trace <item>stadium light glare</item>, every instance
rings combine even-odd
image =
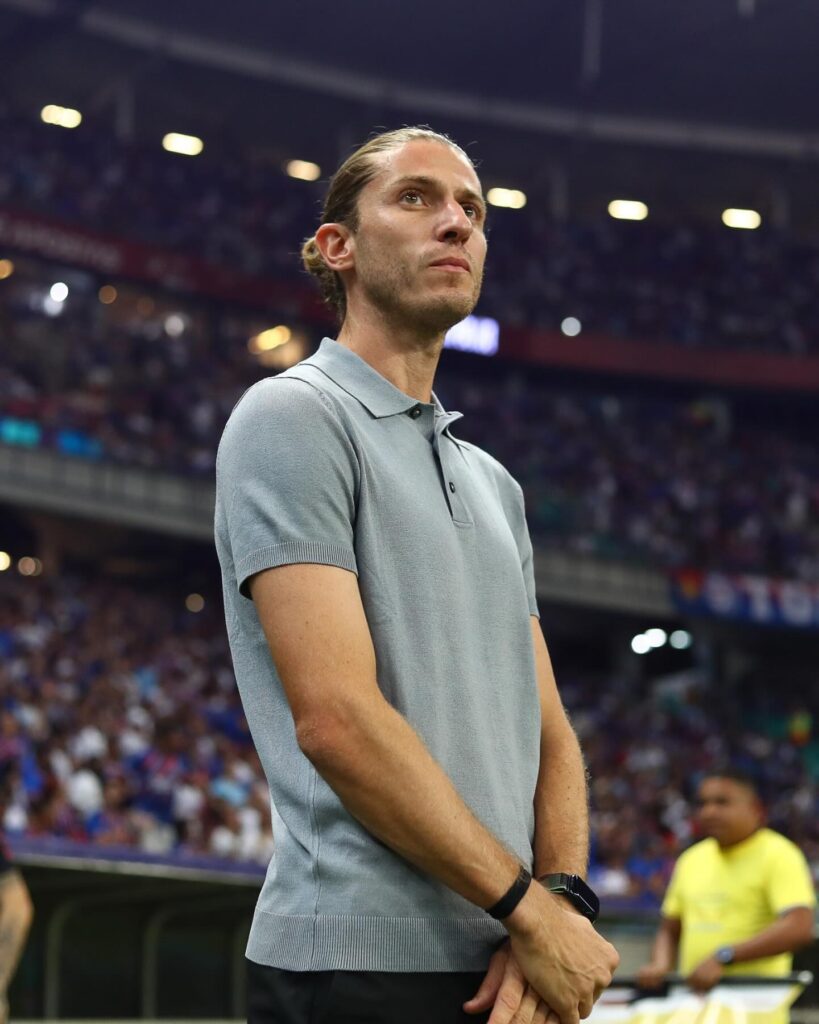
[[[631,648],[633,652],[639,655],[643,655],[647,653],[651,650],[651,646],[645,634],[638,634],[632,638],[631,644]]]
[[[60,303],[64,302],[68,296],[69,292],[68,286],[63,282],[56,282],[51,287],[49,293],[50,298],[55,302]]]
[[[40,575],[42,568],[42,564],[40,560],[36,558],[28,556],[23,556],[18,562],[17,568],[20,575],[25,576],[35,576]]]
[[[0,280],[6,279],[14,273],[15,267],[13,261],[9,259],[0,259]]]
[[[654,649],[664,646],[668,640],[668,636],[665,630],[656,627],[647,630],[645,634],[644,634],[651,648]]]
[[[685,630],[675,630],[669,638],[669,642],[672,647],[678,650],[684,650],[691,647],[693,640],[691,633]]]
[[[321,176],[321,169],[318,164],[308,161],[295,159],[288,162],[285,169],[288,176],[299,180],[308,181],[315,181]]]
[[[265,330],[254,336],[249,340],[248,345],[250,352],[257,355],[263,352],[267,352],[277,348],[287,343],[292,338],[292,332],[290,328],[284,325],[278,325],[278,326]]]
[[[195,613],[202,611],[205,605],[204,597],[197,593],[190,593],[185,600],[185,605],[188,611]]]
[[[204,145],[203,140],[195,136],[173,132],[169,132],[163,137],[162,145],[165,150],[172,153],[189,156],[194,156],[198,155],[203,151]]]
[[[617,219],[637,221],[641,221],[647,218],[649,210],[646,204],[640,201],[620,199],[616,199],[611,201],[608,206],[608,212],[612,218]]]
[[[77,110],[72,108],[68,108],[53,104],[49,104],[41,109],[41,120],[45,123],[71,129],[78,127],[82,121],[82,114]]]
[[[728,227],[736,229],[753,230],[759,228],[761,224],[761,216],[758,211],[750,209],[727,208],[722,212],[722,222]]]
[[[521,209],[527,204],[527,197],[525,193],[519,190],[500,187],[493,187],[488,190],[486,198],[489,204],[497,207],[513,209]]]
[[[0,551],[0,572],[8,570],[10,568],[12,560],[10,555],[4,551]]]
[[[178,313],[172,313],[167,316],[164,321],[164,329],[168,336],[175,338],[181,336],[185,331],[187,325],[187,321],[185,317]]]
[[[581,321],[575,317],[565,317],[561,323],[560,328],[562,333],[569,337],[575,337],[581,333],[582,327]]]
[[[111,285],[103,285],[98,292],[98,298],[101,303],[106,305],[114,303],[118,296],[117,289]]]

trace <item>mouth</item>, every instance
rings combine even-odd
[[[448,257],[434,262],[429,266],[449,271],[471,273],[469,263],[464,259],[457,257]]]

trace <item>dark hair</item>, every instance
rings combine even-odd
[[[419,140],[435,141],[450,146],[474,166],[465,151],[446,135],[435,131],[426,126],[409,126],[375,135],[351,154],[341,165],[330,180],[322,211],[320,224],[341,222],[354,232],[358,229],[358,199],[361,192],[378,171],[378,156],[392,151],[409,142]],[[327,266],[316,243],[315,234],[304,241],[301,252],[304,269],[318,280],[324,301],[334,309],[341,324],[346,316],[346,295],[342,277]]]
[[[714,778],[728,779],[749,789],[758,799],[763,800],[758,776],[747,769],[729,764],[714,767],[702,773],[700,782]]]

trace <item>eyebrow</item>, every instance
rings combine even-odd
[[[389,184],[390,191],[391,190],[412,185],[419,185],[441,189],[442,184],[440,180],[424,175],[406,175]],[[486,203],[482,194],[467,187],[459,190],[462,198],[474,201],[486,212]]]

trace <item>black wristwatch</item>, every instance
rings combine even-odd
[[[599,913],[599,899],[595,893],[581,877],[575,874],[563,873],[553,873],[538,877],[537,881],[549,891],[565,897],[579,913],[594,923]]]

